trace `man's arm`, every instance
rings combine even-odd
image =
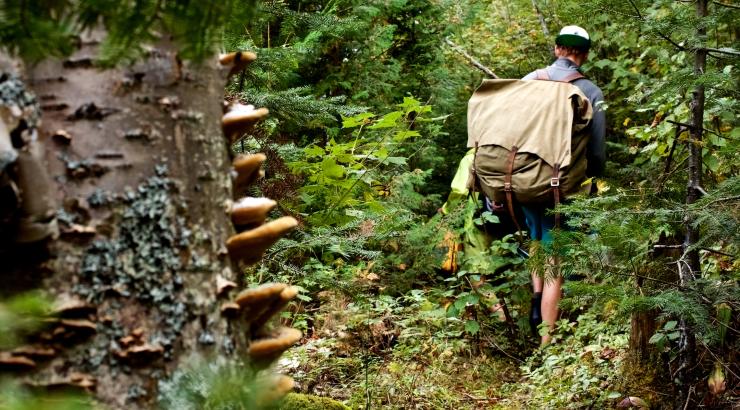
[[[591,135],[587,147],[587,175],[591,177],[599,177],[603,175],[606,161],[606,143],[605,139],[606,127],[606,118],[603,106],[604,102],[603,97],[603,93],[597,88],[589,97],[593,106],[594,112],[591,122]]]

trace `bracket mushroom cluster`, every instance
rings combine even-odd
[[[39,330],[26,336],[27,344],[16,347],[11,350],[0,352],[0,373],[10,373],[16,375],[38,369],[42,363],[51,361],[58,357],[64,349],[69,348],[90,338],[97,332],[96,317],[97,307],[88,303],[69,297],[59,299],[46,317],[40,318],[41,326]],[[41,383],[30,379],[21,380],[23,384],[33,389],[39,389],[47,391],[68,390],[91,392],[96,388],[96,380],[90,375],[72,372],[65,378],[59,378]]]
[[[241,291],[232,301],[221,304],[221,314],[238,321],[244,328],[246,335],[247,353],[256,369],[265,369],[284,352],[303,337],[299,330],[283,326],[269,327],[268,322],[279,314],[298,294],[298,288],[281,283],[269,283]],[[267,249],[282,237],[298,226],[298,221],[289,215],[268,221],[269,214],[278,204],[273,199],[243,196],[230,203],[228,211],[237,233],[226,240],[226,247],[232,262],[247,265],[259,262]],[[237,103],[225,105],[226,111],[222,118],[222,128],[230,145],[254,128],[255,124],[267,116],[267,109]],[[234,193],[244,193],[247,187],[265,174],[260,168],[267,158],[263,153],[236,156],[232,163]],[[243,71],[256,58],[255,54],[247,52],[236,52],[222,55],[219,61],[230,76]],[[285,376],[276,376],[262,398],[269,402],[279,399],[292,390],[294,384],[292,378]],[[235,284],[220,276],[217,279],[217,295],[225,296]]]

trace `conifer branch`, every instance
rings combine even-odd
[[[678,49],[682,51],[687,51],[687,48],[677,43],[668,36],[659,31],[656,31],[659,37],[663,38],[665,40]],[[628,0],[634,9],[637,14],[637,16],[641,21],[646,22],[644,17],[635,3],[634,0]]]
[[[445,38],[445,43],[449,46],[454,50],[466,58],[472,65],[485,73],[489,77],[495,79],[499,78],[491,69],[485,66],[465,51],[464,49],[453,42],[449,38]]]

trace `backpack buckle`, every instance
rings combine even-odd
[[[551,177],[550,186],[553,187],[559,187],[560,185],[559,178],[557,177],[553,177],[552,179]]]
[[[504,191],[507,192],[511,192],[512,190],[512,186],[510,182],[505,182],[504,185]]]

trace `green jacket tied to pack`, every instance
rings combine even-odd
[[[484,80],[468,102],[468,147],[477,149],[468,184],[470,188],[483,191],[485,195],[495,201],[511,205],[512,201],[526,205],[559,203],[561,195],[566,196],[580,190],[582,182],[586,179],[586,149],[589,135],[583,132],[593,114],[592,106],[581,90],[570,82],[583,77],[579,73],[563,81],[529,81],[505,79]]]

